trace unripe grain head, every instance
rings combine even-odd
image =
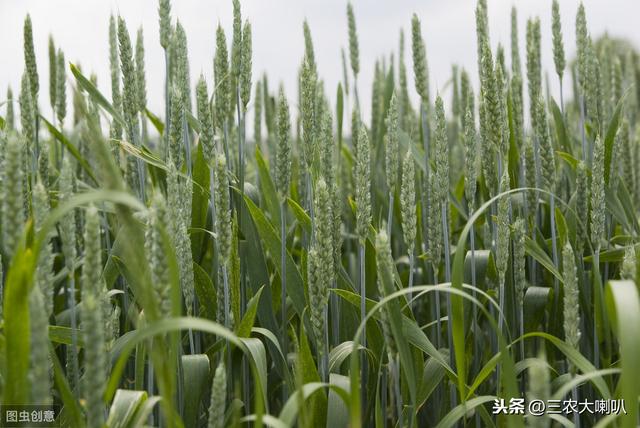
[[[415,13],[412,18],[412,41],[413,63],[416,90],[420,96],[422,101],[426,105],[428,105],[429,99],[429,93],[428,70],[425,45],[422,37],[420,20]]]
[[[240,84],[240,96],[242,103],[243,110],[246,112],[247,106],[249,102],[251,94],[252,70],[252,35],[250,22],[246,20],[243,27],[242,35],[241,58],[241,68],[239,84]]]
[[[232,60],[231,70],[236,80],[239,78],[241,72],[242,52],[242,27],[241,6],[239,0],[232,0],[233,6],[233,34],[232,45],[231,62]]]
[[[563,262],[564,296],[563,311],[565,341],[573,348],[579,350],[579,341],[581,336],[580,327],[580,310],[579,293],[577,272],[574,253],[570,244],[567,240],[562,252]]]
[[[399,153],[399,135],[398,112],[398,103],[395,91],[391,97],[389,108],[386,121],[387,128],[385,152],[385,158],[386,174],[388,189],[392,194],[395,192],[398,179]]]
[[[231,215],[229,199],[229,185],[226,162],[224,155],[220,154],[217,157],[215,167],[215,176],[216,184],[214,201],[216,205],[216,230],[218,242],[218,246],[220,253],[220,261],[223,266],[229,263],[231,254]]]
[[[350,1],[347,5],[348,29],[349,37],[349,41],[350,59],[351,67],[355,77],[358,75],[360,67],[359,60],[359,49],[357,32],[354,13],[352,5]]]
[[[146,80],[145,67],[145,60],[144,39],[142,26],[138,30],[136,40],[135,57],[137,98],[140,112],[144,112],[147,102]]]
[[[159,14],[160,41],[160,44],[165,50],[168,49],[170,43],[172,30],[171,25],[171,5],[170,0],[159,0],[159,6],[158,10]]]
[[[203,148],[203,153],[207,160],[212,159],[215,151],[214,136],[213,119],[206,82],[203,75],[201,74],[196,87],[196,93],[197,113],[201,128],[200,136],[199,138]]]
[[[39,85],[39,80],[35,55],[33,37],[32,22],[29,14],[25,19],[23,31],[24,53],[24,57],[27,75],[29,76],[30,91],[33,101],[38,99]],[[34,104],[38,104],[36,100]]]
[[[504,283],[509,260],[510,246],[510,228],[509,230],[510,221],[509,217],[510,211],[510,196],[502,196],[498,202],[497,233],[496,258],[496,265],[501,283]],[[510,190],[508,168],[505,168],[500,183],[500,192],[502,193]]]
[[[56,89],[56,115],[58,122],[62,124],[66,116],[67,110],[66,106],[67,102],[66,91],[66,66],[64,52],[59,48],[57,55]]]
[[[604,236],[605,210],[606,206],[605,197],[604,158],[604,141],[597,135],[595,143],[590,195],[591,205],[590,217],[591,223],[591,241],[593,246],[596,251],[600,249],[602,240]]]
[[[23,164],[23,143],[17,135],[12,133],[8,137],[5,150],[5,158],[3,164],[2,196],[1,200],[2,212],[2,242],[5,256],[10,260],[21,238],[22,230],[25,220],[25,214],[23,200],[24,169]]]
[[[223,428],[225,424],[226,396],[227,387],[226,370],[224,361],[220,361],[215,371],[211,389],[211,398],[209,410],[208,428]]]
[[[413,254],[415,242],[417,225],[416,210],[415,179],[415,171],[413,155],[410,150],[408,150],[403,162],[402,175],[401,194],[402,227],[405,244],[407,245],[409,254]]]
[[[53,36],[49,35],[48,53],[49,63],[49,95],[51,108],[55,110],[56,102],[56,84],[57,80],[56,76],[57,68],[57,64],[56,51]]]
[[[361,243],[364,243],[368,235],[368,230],[371,219],[371,206],[370,153],[369,140],[365,126],[361,124],[359,130],[355,151],[356,158],[356,162],[354,171],[356,211],[356,232]]]
[[[561,80],[566,65],[565,60],[565,56],[562,35],[560,13],[558,0],[554,0],[552,4],[552,24],[553,46],[553,51],[554,63],[557,74]]]
[[[216,52],[214,60],[214,78],[215,110],[215,122],[218,129],[222,130],[230,109],[230,87],[229,64],[228,53],[225,32],[219,23],[216,32]]]
[[[20,118],[21,122],[22,134],[24,135],[27,145],[30,146],[35,143],[35,116],[34,103],[30,89],[29,76],[27,72],[22,74],[21,84],[21,88],[19,96]]]
[[[278,108],[277,110],[278,122],[277,134],[278,140],[276,156],[276,166],[275,170],[276,174],[276,186],[281,198],[287,197],[289,192],[289,187],[291,176],[291,158],[290,135],[290,117],[288,101],[287,101],[283,86],[281,86],[279,91]]]

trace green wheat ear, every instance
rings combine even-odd
[[[536,115],[536,123],[538,142],[539,144],[541,175],[542,180],[541,184],[544,189],[550,192],[555,192],[556,180],[555,152],[552,144],[545,105],[541,97],[536,105],[537,110]]]
[[[517,11],[514,5],[511,10],[511,63],[512,73],[514,77],[517,76],[521,78],[521,66],[519,49],[518,34],[518,30]]]
[[[387,130],[385,152],[385,159],[386,175],[388,188],[391,193],[394,193],[396,189],[398,178],[399,156],[399,140],[398,107],[398,103],[396,95],[394,91],[391,97],[390,104],[386,120]]]
[[[250,22],[247,19],[244,24],[242,34],[241,57],[241,66],[239,83],[240,85],[240,97],[243,109],[246,113],[247,106],[249,102],[251,94],[252,76],[252,35]]]
[[[23,32],[24,40],[24,57],[26,69],[26,72],[29,78],[30,89],[30,93],[33,100],[38,100],[39,82],[36,60],[34,49],[32,22],[29,14],[25,19]]]
[[[485,113],[485,127],[488,138],[486,142],[486,146],[487,156],[491,156],[491,162],[493,162],[496,153],[503,153],[503,122],[502,115],[503,109],[501,104],[503,95],[502,90],[503,81],[501,69],[498,63],[494,64],[491,52],[488,45],[484,45],[482,61],[483,69],[482,75],[485,76],[482,82],[483,90],[482,94]],[[493,177],[494,176],[492,163],[485,163],[485,173]]]
[[[434,196],[439,207],[445,206],[448,202],[449,190],[449,146],[447,134],[446,123],[442,98],[437,96],[435,106],[435,116],[436,120],[435,129],[435,162],[436,170],[435,174],[436,180],[436,192]]]
[[[479,103],[479,113],[480,125],[481,147],[480,154],[482,171],[487,187],[492,195],[497,187],[497,180],[495,172],[495,164],[496,160],[495,151],[500,144],[500,134],[501,128],[499,118],[497,95],[495,88],[495,80],[493,74],[493,64],[490,50],[486,44],[483,46],[480,72],[481,80],[481,89]]]
[[[490,77],[490,75],[485,68],[483,64],[484,62],[484,50],[489,47],[488,18],[486,1],[482,0],[478,0],[475,12],[476,24],[477,53],[478,69],[481,86],[481,94],[484,90],[484,80]]]
[[[553,0],[552,7],[552,30],[554,63],[557,75],[562,80],[565,67],[566,66],[564,49],[562,37],[561,22],[560,17],[559,4],[558,0]]]
[[[203,149],[203,153],[206,160],[213,159],[215,151],[215,146],[214,139],[215,133],[213,125],[213,119],[206,82],[203,75],[201,74],[196,87],[196,99],[198,120],[199,120],[201,126],[200,139]]]
[[[62,243],[62,250],[65,260],[65,264],[69,271],[73,271],[73,264],[76,256],[75,217],[69,215],[61,218],[59,230]],[[73,166],[67,156],[62,163],[62,169],[59,180],[59,193],[58,204],[66,202],[73,196]]]
[[[619,142],[620,147],[618,149],[620,154],[621,174],[622,181],[624,182],[628,189],[630,194],[633,195],[636,193],[636,187],[634,179],[634,164],[633,160],[634,156],[634,150],[631,135],[631,127],[629,121],[625,118],[620,126],[619,132],[620,144]]]
[[[106,341],[105,322],[108,322],[107,313],[109,304],[104,284],[101,277],[102,268],[101,255],[100,226],[98,213],[95,207],[91,207],[87,210],[85,230],[85,252],[82,273],[82,283],[83,295],[81,316],[82,328],[85,345],[83,388],[87,411],[88,426],[101,426],[104,422],[104,413],[103,392],[106,385],[108,367],[106,357]]]
[[[577,350],[579,349],[579,342],[581,335],[579,327],[580,323],[580,313],[579,295],[577,271],[575,261],[575,256],[572,248],[568,240],[562,251],[563,261],[564,297],[563,308],[564,328],[565,340],[571,347]]]
[[[585,11],[583,3],[581,2],[578,9],[575,22],[578,66],[578,80],[582,95],[585,95],[587,90],[588,62],[588,53],[587,55],[589,40]]]
[[[356,212],[356,233],[361,243],[365,242],[367,238],[369,225],[371,221],[371,197],[370,164],[370,153],[369,140],[365,126],[361,124],[359,130],[355,148],[356,161],[354,172]]]
[[[172,30],[171,27],[171,4],[170,0],[159,0],[159,9],[158,7],[159,15],[160,40],[160,44],[164,49],[168,48],[170,43]]]
[[[526,47],[526,64],[530,106],[530,110],[532,127],[537,128],[537,122],[538,118],[536,105],[537,101],[541,96],[541,73],[540,30],[540,20],[537,18],[527,20]]]
[[[56,74],[56,108],[55,106],[57,120],[61,124],[63,124],[67,111],[66,107],[67,103],[66,88],[66,66],[64,52],[59,48],[56,59],[56,65],[57,69]]]
[[[314,49],[313,42],[309,25],[306,19],[303,22],[303,31],[305,46],[305,56],[309,62],[310,66],[316,70],[316,66]]]
[[[182,24],[178,21],[175,28],[173,44],[174,44],[175,54],[173,60],[175,64],[175,72],[174,83],[179,89],[180,94],[182,98],[182,104],[185,111],[192,112],[191,101],[190,74],[188,56],[188,50],[186,33]],[[182,125],[180,125],[180,129],[182,132]]]
[[[16,134],[11,133],[8,137],[5,149],[5,158],[3,163],[2,196],[1,204],[2,210],[2,235],[3,253],[10,261],[21,238],[22,229],[25,221],[25,213],[23,200],[24,182],[23,146],[24,144]]]
[[[284,86],[281,86],[279,92],[277,114],[277,143],[275,176],[276,187],[279,194],[282,199],[287,198],[289,191],[289,187],[291,176],[291,158],[290,135],[290,116],[289,107],[284,90]]]
[[[509,218],[510,206],[510,200],[509,196],[502,196],[498,202],[497,234],[496,259],[496,266],[500,279],[500,283],[504,284],[509,258],[509,254],[510,232],[509,228],[510,222]],[[500,184],[500,192],[506,192],[510,190],[508,169],[505,167]]]
[[[473,90],[468,73],[463,67],[460,73],[460,103],[461,125],[464,134],[466,122],[466,115],[468,110],[470,110],[472,119],[473,120],[474,116],[475,100]]]
[[[120,90],[120,81],[119,52],[117,34],[117,26],[115,17],[111,14],[109,24],[109,60],[110,68],[111,90],[112,104],[115,110],[120,113],[122,110],[122,96]],[[119,121],[113,120],[110,125],[110,137],[118,140],[122,139],[122,127]],[[117,150],[113,150],[117,154]]]
[[[590,118],[596,125],[601,126],[603,119],[603,101],[600,71],[601,65],[590,37],[588,38],[587,45],[587,51],[586,56],[587,60],[586,87],[585,96],[587,104],[587,113]]]
[[[514,282],[516,294],[517,307],[522,309],[524,302],[524,296],[527,285],[526,278],[525,235],[526,231],[525,227],[525,223],[523,219],[519,217],[514,224],[513,229],[513,245],[514,251],[513,255],[514,271]]]
[[[232,63],[231,67],[231,71],[237,82],[241,72],[242,50],[242,29],[241,6],[239,0],[232,0],[233,6],[233,31],[232,48],[231,59]]]
[[[399,128],[408,132],[411,129],[409,124],[413,116],[411,103],[408,91],[408,83],[407,70],[405,62],[404,46],[405,42],[404,32],[401,28],[400,34],[399,59],[398,70],[399,90],[398,94],[399,102],[398,100],[399,110]]]
[[[586,228],[588,224],[589,214],[589,200],[590,186],[587,168],[584,162],[580,161],[576,168],[576,211],[583,220],[584,228],[581,228],[576,234],[576,247],[575,249],[578,256],[582,256],[584,249],[584,243],[587,233]]]
[[[20,109],[20,121],[22,132],[26,140],[26,144],[31,147],[35,140],[35,129],[34,125],[35,115],[34,103],[30,88],[30,79],[27,72],[22,74],[21,87],[18,101]]]
[[[226,396],[227,384],[225,363],[221,360],[215,371],[211,389],[211,397],[209,409],[208,428],[223,428],[225,424]]]
[[[184,144],[183,140],[184,136],[183,128],[184,104],[183,105],[184,98],[177,86],[174,86],[171,94],[170,129],[169,139],[170,143],[169,149],[170,157],[176,169],[180,170],[182,167],[184,156]]]
[[[509,128],[507,108],[507,98],[504,73],[503,68],[498,62],[497,64],[495,75],[495,81],[497,97],[497,123],[499,127],[497,133],[499,137],[498,153],[503,159],[507,156],[509,137]]]
[[[441,216],[442,215],[440,205],[435,199],[434,201],[427,206],[427,229],[428,255],[434,270],[435,281],[438,282],[437,275],[444,244],[443,239]],[[436,196],[439,192],[437,184],[438,181],[435,174],[431,174],[429,180],[429,194]]]
[[[332,226],[332,206],[328,187],[324,179],[320,178],[316,184],[314,207],[316,218],[314,225],[314,239],[309,252],[308,264],[309,274],[309,296],[311,308],[311,322],[318,346],[318,353],[322,360],[326,352],[324,341],[325,335],[325,320],[330,288],[335,274],[334,262]]]
[[[331,196],[328,185],[324,178],[320,178],[316,184],[315,195],[315,200],[316,218],[314,234],[315,238],[314,244],[318,250],[319,256],[321,263],[321,270],[323,285],[321,288],[321,295],[324,302],[328,301],[328,290],[331,285],[335,272],[332,267],[333,265],[332,204]]]
[[[413,63],[416,90],[421,98],[422,102],[426,105],[428,105],[429,99],[429,93],[428,70],[426,55],[426,50],[421,31],[421,24],[418,17],[415,13],[412,18],[412,41]]]
[[[477,182],[477,170],[476,133],[473,112],[473,107],[471,102],[468,102],[466,107],[463,125],[463,138],[465,158],[465,169],[466,173],[464,178],[465,182],[464,191],[468,206],[471,210],[475,205]]]
[[[83,388],[87,411],[87,421],[89,426],[101,426],[104,422],[104,405],[102,399],[103,393],[106,383],[107,369],[104,336],[104,321],[98,298],[94,295],[90,293],[83,298],[82,306],[82,323],[85,346],[84,350],[85,354],[85,372],[83,378]]]
[[[123,80],[123,110],[126,127],[128,141],[133,144],[137,143],[138,119],[137,115],[139,108],[137,99],[138,95],[135,67],[133,59],[133,52],[130,37],[124,19],[118,15],[118,24],[117,28],[119,45],[120,62]]]
[[[316,154],[316,147],[315,122],[317,103],[317,77],[314,70],[306,57],[303,62],[301,78],[301,112],[302,134],[302,159],[308,168],[314,162]]]
[[[525,141],[524,152],[524,157],[525,179],[526,187],[530,188],[534,188],[538,187],[538,179],[535,158],[533,139],[532,135],[528,135]],[[537,203],[537,196],[535,191],[531,190],[526,193],[527,201],[532,204]]]
[[[376,61],[374,71],[374,78],[372,90],[371,127],[371,139],[373,144],[378,145],[381,139],[380,136],[382,128],[381,122],[383,118],[384,97],[385,75],[382,64],[381,66],[380,61]]]
[[[176,169],[172,167],[168,175],[168,182],[167,186],[169,215],[172,220],[171,228],[171,234],[175,248],[177,261],[179,266],[180,284],[187,310],[187,315],[192,315],[194,296],[194,276],[191,243],[188,232],[188,226],[191,222],[191,205],[189,201],[191,200],[191,192],[190,181],[181,178]]]
[[[106,299],[107,293],[106,287],[101,275],[102,269],[101,250],[100,221],[97,209],[91,205],[86,211],[86,215],[84,237],[85,248],[82,275],[83,290],[88,293],[95,295],[98,300]]]
[[[229,75],[230,71],[226,38],[224,30],[219,23],[216,32],[216,53],[214,59],[214,75],[215,113],[216,127],[222,131],[226,119],[229,115],[231,110],[230,103],[230,86]]]
[[[359,73],[360,68],[359,59],[359,46],[354,13],[353,6],[350,1],[347,5],[348,28],[349,40],[350,62],[352,70],[356,77]]]
[[[526,397],[529,402],[533,400],[540,400],[545,401],[551,396],[550,385],[551,385],[548,365],[544,352],[542,350],[528,370],[528,390]],[[534,418],[536,422],[535,427],[548,427],[548,417],[542,416]]]
[[[119,46],[120,65],[123,79],[123,96],[122,109],[127,141],[136,146],[140,145],[139,136],[139,108],[137,80],[131,41],[124,19],[118,15],[118,20],[117,31]],[[138,189],[142,198],[143,187],[140,173],[139,164],[133,156],[129,155],[126,160],[126,170],[125,170],[127,181],[131,189]]]
[[[393,270],[394,266],[390,246],[389,239],[383,227],[376,236],[375,244],[378,279],[378,289],[381,299],[391,294],[395,291]],[[393,359],[398,352],[397,345],[391,331],[388,310],[386,305],[381,312],[381,318],[383,329],[383,333],[388,354]]]
[[[413,156],[410,149],[404,158],[402,172],[401,195],[402,227],[405,244],[407,245],[409,254],[413,254],[415,242],[417,223],[415,185],[415,169]]]
[[[254,139],[256,147],[262,147],[262,125],[263,103],[262,86],[262,82],[260,78],[256,82],[254,90],[254,106],[253,104],[254,112]],[[269,130],[269,127],[266,129]]]
[[[513,131],[514,137],[517,147],[522,147],[524,143],[524,111],[522,78],[520,74],[516,74],[512,78],[509,85],[509,94],[513,108]]]
[[[56,102],[56,88],[57,80],[56,76],[57,68],[57,61],[55,44],[52,35],[49,35],[48,53],[49,63],[49,95],[51,108],[55,110]]]
[[[51,239],[53,234],[49,233],[44,244],[41,249],[38,258],[36,273],[36,283],[43,295],[45,311],[48,317],[52,314],[53,310],[54,278],[53,272],[54,262],[54,255],[52,249]],[[32,197],[32,206],[36,232],[39,231],[48,213],[51,209],[47,192],[40,179],[34,186]]]
[[[30,365],[28,374],[28,378],[31,386],[31,402],[35,404],[48,405],[52,404],[51,387],[51,379],[50,372],[51,366],[49,352],[49,328],[47,315],[44,301],[44,297],[39,287],[35,285],[29,294],[30,340],[30,350],[29,359]]]
[[[310,321],[318,350],[319,360],[322,356],[324,351],[323,343],[324,335],[324,326],[322,290],[323,279],[321,276],[321,263],[318,249],[312,246],[307,255],[307,271],[310,306]]]
[[[139,104],[139,108],[140,112],[144,112],[147,104],[146,77],[145,70],[145,54],[143,30],[141,26],[137,32],[136,41],[135,56],[136,78],[137,97]]]
[[[635,281],[636,277],[636,249],[632,246],[630,246],[625,249],[620,275],[620,277],[623,279]]]
[[[591,242],[596,252],[600,249],[604,233],[605,213],[605,189],[604,166],[604,141],[597,135],[595,142],[594,154],[590,193],[590,208],[591,206],[590,218]]]
[[[6,116],[5,118],[6,122],[6,126],[7,130],[13,130],[15,127],[14,99],[13,92],[9,86],[7,89],[7,97]]]
[[[226,162],[224,155],[219,154],[216,159],[215,168],[215,179],[217,184],[214,197],[214,201],[216,205],[216,231],[218,242],[218,246],[220,253],[220,261],[223,266],[227,266],[230,261],[231,249],[231,215],[228,189],[229,185]]]
[[[163,233],[168,235],[170,221],[166,205],[166,201],[160,192],[156,192],[153,196],[151,201],[151,205],[147,219],[147,228],[145,232],[145,252],[150,268],[154,295],[160,312],[160,319],[171,316],[172,306],[170,292],[170,285],[168,259],[164,249]]]

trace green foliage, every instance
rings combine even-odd
[[[418,15],[410,16],[414,87],[421,104],[416,106],[406,69],[404,32],[394,56],[376,59],[371,89],[371,118],[362,118],[355,80],[367,59],[361,58],[353,5],[347,3],[348,54],[342,49],[344,75],[336,90],[326,87],[307,21],[303,21],[304,50],[298,92],[288,100],[282,84],[274,94],[265,75],[254,83],[252,25],[241,17],[240,0],[233,0],[233,37],[228,47],[222,23],[216,27],[213,83],[208,89],[203,72],[192,89],[185,26],[172,18],[170,1],[158,0],[159,42],[166,55],[165,114],[159,116],[146,106],[158,88],[147,86],[142,28],[133,46],[123,17],[109,20],[109,98],[72,63],[68,81],[64,53],[49,39],[49,99],[56,120],[38,114],[38,78],[32,24],[27,16],[24,31],[25,68],[19,93],[20,124],[14,124],[13,95],[9,89],[0,128],[0,394],[2,404],[37,403],[60,405],[60,426],[118,427],[327,426],[550,426],[556,424],[635,426],[638,410],[638,257],[638,115],[636,50],[611,38],[591,40],[582,4],[576,18],[576,60],[565,58],[558,1],[551,2],[551,25],[546,31],[535,16],[526,23],[526,78],[521,64],[516,8],[511,9],[511,65],[504,49],[490,44],[487,1],[479,0],[476,9],[479,88],[474,92],[473,77],[456,64],[431,106],[426,45]],[[624,399],[628,415],[611,415],[601,420],[585,413],[575,416],[491,415],[494,399],[567,399]],[[553,55],[556,75],[571,71],[576,89],[558,104],[542,88],[542,55]],[[73,126],[65,126],[67,82],[73,90]],[[524,78],[528,86],[530,120],[524,120]],[[246,113],[253,114],[253,142],[246,137]],[[541,39],[549,31],[553,50],[542,52]],[[343,122],[350,105],[351,127]]]

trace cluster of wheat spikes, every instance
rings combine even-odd
[[[147,88],[142,28],[133,41],[122,17],[110,16],[108,37],[110,73],[108,85],[88,77],[49,39],[50,109],[39,104],[39,74],[29,15],[24,22],[24,72],[18,94],[19,120],[9,88],[0,119],[0,401],[4,404],[58,404],[61,426],[80,427],[372,426],[605,426],[636,427],[640,386],[640,250],[640,56],[627,42],[606,36],[593,41],[582,4],[576,17],[577,56],[572,62],[565,58],[558,0],[551,4],[554,76],[542,75],[540,19],[531,17],[526,24],[526,63],[522,66],[516,9],[512,9],[510,61],[503,45],[491,45],[486,0],[479,0],[476,8],[478,80],[454,64],[450,80],[432,97],[422,24],[415,14],[410,22],[413,77],[420,104],[413,104],[401,30],[398,53],[375,62],[370,120],[361,115],[358,81],[361,60],[354,8],[348,3],[342,78],[332,107],[318,68],[309,21],[302,24],[305,47],[299,70],[298,110],[293,112],[283,86],[272,93],[266,76],[252,76],[252,24],[242,20],[240,0],[233,0],[233,32],[229,38],[218,24],[212,79],[202,74],[192,89],[185,29],[171,14],[170,0],[159,0],[160,42],[166,63],[164,88]],[[494,400],[511,398],[573,400],[624,399],[626,415],[567,414],[563,415],[491,414]],[[162,90],[166,104],[163,113],[147,109],[147,90]],[[247,138],[247,112],[253,110],[253,140]],[[549,96],[549,87],[559,88],[559,102]]]

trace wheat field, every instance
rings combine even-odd
[[[26,15],[23,34],[24,60],[21,87],[9,88],[0,105],[0,404],[1,427],[12,409],[33,404],[54,411],[56,421],[45,426],[81,427],[434,427],[637,427],[639,422],[640,333],[640,55],[628,41],[608,35],[594,39],[589,31],[587,10],[580,4],[571,28],[561,27],[559,0],[549,1],[552,28],[541,28],[540,18],[519,19],[515,6],[512,10],[510,45],[492,44],[486,0],[475,4],[478,75],[452,63],[449,80],[434,94],[430,74],[421,16],[406,16],[412,32],[400,32],[396,52],[375,58],[361,58],[356,9],[345,2],[344,48],[336,47],[344,75],[336,87],[326,87],[315,58],[312,27],[301,21],[304,54],[289,61],[298,71],[298,92],[287,93],[276,77],[254,73],[251,22],[243,18],[240,0],[233,0],[233,32],[212,25],[213,65],[192,84],[186,32],[167,0],[158,0],[159,35],[131,31],[122,16],[108,16],[110,81],[102,82],[76,62],[69,62],[51,34],[48,46],[34,46],[32,19]],[[164,53],[164,69],[145,69],[144,36]],[[360,63],[375,62],[372,88],[359,87]],[[563,33],[575,31],[576,57],[566,57]],[[147,105],[147,93],[162,93],[164,110],[152,112]],[[147,87],[146,75],[162,73],[163,87]],[[542,32],[552,35],[552,51],[541,52]],[[554,70],[542,70],[541,55],[553,57]],[[50,63],[37,63],[35,52],[47,49]],[[359,93],[370,94],[371,108],[361,109]],[[38,84],[48,72],[48,89]]]

